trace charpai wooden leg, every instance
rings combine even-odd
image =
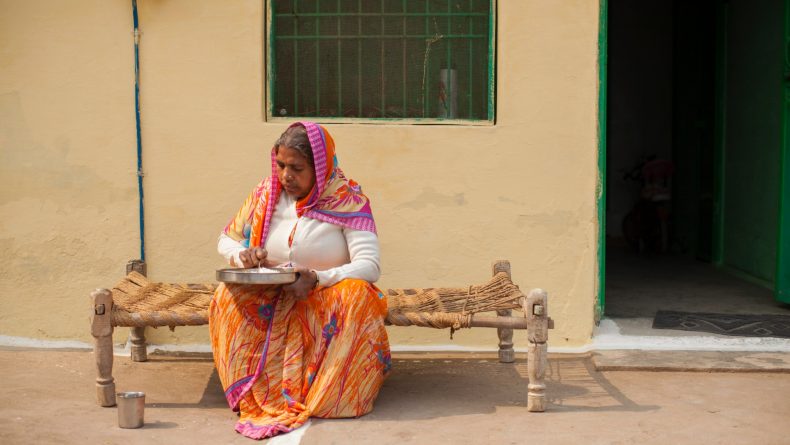
[[[528,392],[528,412],[544,412],[546,407],[545,396],[545,372],[547,364],[547,346],[549,323],[547,312],[547,293],[541,289],[533,289],[523,303],[524,310],[528,320],[528,375],[529,379]]]
[[[498,354],[500,363],[514,363],[515,357],[513,346],[513,328],[497,328],[497,333],[499,340],[498,344],[499,348]],[[496,315],[503,317],[508,317],[512,315],[512,310],[498,310]]]
[[[497,333],[499,340],[498,347],[499,345],[499,361],[502,363],[513,363],[515,359],[514,349],[513,348],[513,328],[497,328]],[[511,278],[511,267],[509,261],[503,260],[499,260],[492,263],[492,275],[496,275],[497,273],[504,272]],[[496,311],[498,316],[507,317],[511,316],[512,312],[510,309]]]
[[[134,327],[130,329],[131,351],[131,359],[135,362],[143,362],[147,361],[147,355],[145,333],[145,327]],[[145,262],[138,259],[128,261],[126,268],[127,275],[133,271],[145,276],[147,275],[147,266]]]
[[[130,329],[131,351],[131,359],[135,362],[143,362],[147,361],[147,349],[145,335],[145,327],[134,327]]]
[[[544,378],[547,361],[547,343],[534,343],[530,342],[528,345],[528,373],[530,382],[528,385],[528,402],[527,407],[529,412],[545,412],[545,391],[546,387]]]
[[[111,321],[111,313],[113,304],[111,291],[107,289],[97,289],[91,293],[93,304],[93,312],[91,318],[91,333],[94,338],[94,353],[97,371],[96,387],[97,391],[97,402],[102,406],[109,407],[115,405],[115,383],[112,375],[113,359],[113,352],[112,339],[113,327]]]

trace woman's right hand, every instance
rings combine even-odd
[[[267,251],[261,247],[254,247],[245,250],[239,253],[239,258],[244,268],[261,267],[269,267],[269,262],[266,260],[267,256]]]

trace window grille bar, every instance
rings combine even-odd
[[[407,117],[407,98],[406,94],[407,88],[407,69],[406,46],[406,18],[405,14],[402,18],[402,42],[401,40],[402,51],[402,117]],[[406,0],[402,0],[402,12],[406,13]]]
[[[473,48],[472,41],[471,38],[468,42],[468,63],[467,80],[468,78],[467,87],[467,93],[468,113],[467,115],[471,120],[473,111],[472,107],[473,87],[472,77],[473,63],[472,64],[473,56]],[[473,20],[471,16],[468,19],[468,32],[471,34],[473,31]],[[469,0],[469,9],[471,10],[473,6],[473,0]]]
[[[385,100],[385,75],[384,64],[385,66],[384,57],[384,41],[385,40],[381,39],[380,44],[380,116],[384,118],[386,113],[385,111],[386,107]],[[380,29],[380,34],[384,34],[384,17],[382,14],[380,21],[381,31]],[[381,0],[380,4],[381,12],[384,13],[384,0]]]
[[[360,35],[321,35],[319,36],[307,35],[277,36],[273,37],[278,40],[331,40],[335,39],[352,40],[360,39],[360,40],[383,39],[400,39],[404,38],[411,39],[430,39],[436,36],[433,34],[413,34],[404,36],[399,34],[393,35]],[[479,34],[451,34],[447,35],[442,35],[442,39],[485,39],[489,35]]]
[[[409,13],[405,12],[383,13],[365,13],[361,12],[339,13],[303,13],[299,12],[285,13],[274,13],[274,17],[289,17],[293,18],[322,17],[377,17],[381,16],[388,17],[422,17],[427,15],[432,16],[450,17],[454,16],[469,17],[487,17],[488,13],[438,12],[434,12],[428,13],[426,10],[426,13],[416,12]]]
[[[362,40],[361,37],[358,41],[358,54],[357,63],[358,71],[357,75],[358,109],[358,116],[363,118],[362,113]],[[362,16],[360,15],[358,18],[358,36],[362,36]],[[362,0],[358,0],[358,9],[360,13],[362,12]]]
[[[425,16],[424,20],[425,30],[425,36],[419,36],[425,40],[426,48],[423,63],[423,75],[421,93],[422,91],[422,117],[425,118],[426,116],[427,86],[426,81],[426,73],[428,73],[429,59],[430,42],[428,41],[429,25],[429,17],[428,15],[430,6],[427,0],[425,3]]]
[[[452,75],[452,54],[451,41],[445,42],[446,48],[446,85],[444,85],[445,89],[445,117],[455,118],[458,116],[452,116],[452,92],[455,87],[457,92],[457,86],[452,84],[453,80]],[[448,35],[452,33],[452,17],[447,17],[447,33]],[[452,11],[452,0],[447,0],[447,5],[448,11]]]
[[[320,115],[320,98],[321,94],[320,85],[320,74],[322,71],[320,68],[320,41],[316,39],[315,44],[315,69],[314,67],[315,75],[315,103],[316,115]],[[315,36],[319,36],[319,22],[320,16],[315,16]],[[316,11],[320,11],[320,0],[316,0]]]
[[[275,53],[275,49],[273,36],[277,32],[279,32],[279,28],[273,18],[270,23],[266,23],[264,29],[265,49],[263,57],[265,65],[265,79],[266,84],[264,90],[264,108],[270,116],[275,116],[276,102],[280,100],[280,96],[274,96],[274,89],[275,81],[277,74],[277,66],[278,59]],[[265,11],[266,17],[273,17],[272,11],[274,6],[271,2],[267,2]]]
[[[344,115],[343,111],[342,94],[342,40],[337,39],[337,105],[337,111],[336,115],[340,117]],[[341,20],[338,16],[336,29],[339,36],[341,29]],[[337,0],[337,10],[339,15],[341,9],[341,0]]]
[[[495,85],[494,79],[495,67],[495,49],[494,42],[496,33],[495,32],[495,28],[496,24],[495,19],[495,0],[490,0],[489,5],[488,34],[490,37],[488,43],[488,67],[486,75],[486,88],[482,91],[489,97],[485,98],[485,103],[487,103],[487,116],[488,120],[493,121],[494,117],[494,111]]]
[[[299,69],[298,44],[298,40],[294,40],[293,44],[294,74],[293,113],[298,116],[299,112],[299,108],[298,104],[299,96]],[[297,20],[293,20],[293,30],[294,34],[298,34],[298,25]],[[293,0],[293,9],[295,13],[297,11],[298,0]]]

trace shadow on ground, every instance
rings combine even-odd
[[[528,387],[527,361],[522,357],[512,364],[500,363],[489,355],[465,358],[410,355],[406,358],[398,358],[397,353],[393,361],[393,370],[381,391],[374,412],[360,420],[412,420],[471,414],[494,413],[499,406],[526,407]],[[590,357],[580,355],[551,357],[546,373],[547,412],[588,411],[621,411],[640,412],[658,409],[656,405],[641,405],[628,398],[601,373],[596,371]],[[185,356],[152,355],[147,364],[127,363],[127,366],[150,366],[161,367],[159,373],[171,368],[176,372],[180,364],[190,363],[212,366],[212,371],[207,379],[200,399],[194,402],[160,400],[151,404],[151,408],[195,408],[202,407],[223,408],[227,406],[218,376],[210,357],[204,354]]]
[[[383,387],[373,413],[361,419],[365,421],[426,419],[447,416],[494,413],[498,407],[512,406],[527,408],[528,377],[526,360],[522,359],[509,365],[490,358],[468,359],[452,358],[394,359],[392,374]],[[656,405],[641,405],[629,399],[613,385],[600,373],[596,372],[589,357],[583,356],[550,359],[546,378],[548,403],[547,412],[579,411],[627,411],[638,412],[658,409]]]

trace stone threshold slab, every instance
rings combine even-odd
[[[790,373],[790,353],[784,352],[711,351],[653,351],[631,350],[606,350],[593,352],[592,357],[593,363],[597,371],[659,371],[682,372],[751,372],[774,373]]]

